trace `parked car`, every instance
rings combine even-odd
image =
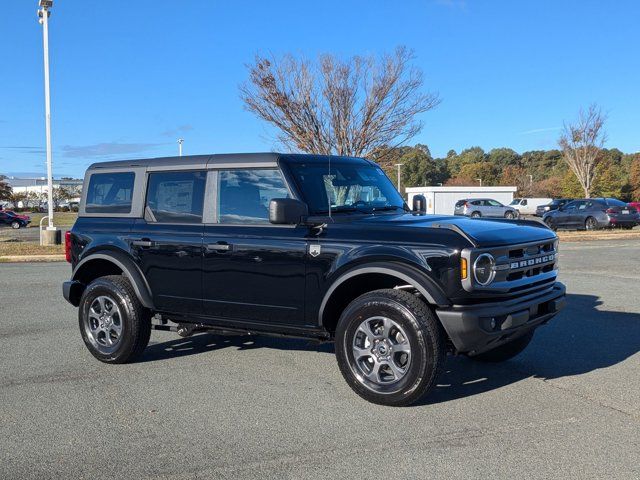
[[[555,210],[565,205],[574,200],[573,198],[557,198],[559,199],[554,199],[549,203],[545,205],[541,205],[536,208],[535,216],[541,217],[547,212]]]
[[[640,202],[630,202],[629,201],[628,206],[635,208],[638,213],[640,213]]]
[[[182,157],[99,163],[88,168],[78,219],[65,237],[65,252],[72,266],[71,279],[63,284],[64,299],[79,308],[79,330],[87,348],[100,362],[124,364],[142,356],[153,328],[188,336],[198,332],[263,334],[334,341],[339,369],[352,390],[370,402],[394,406],[409,405],[436,387],[448,351],[481,361],[500,362],[516,356],[529,344],[537,327],[548,322],[565,304],[565,287],[557,281],[557,236],[538,222],[502,222],[426,214],[425,196],[414,198],[412,212],[378,165],[365,159],[273,153]]]
[[[512,207],[503,205],[503,204],[493,199],[463,199],[456,202],[454,209],[454,214],[468,216],[473,218],[486,217],[495,217],[511,219],[518,218],[520,212]]]
[[[549,203],[553,200],[550,198],[516,198],[508,205],[518,211],[520,215],[531,215],[535,214],[538,207]]]
[[[590,230],[613,227],[632,228],[640,222],[640,215],[636,209],[615,198],[594,198],[576,200],[556,210],[544,214],[543,221],[550,229],[581,229]]]
[[[14,212],[10,210],[0,210],[0,224],[7,225],[11,226],[13,229],[17,229],[26,227],[31,221],[30,217],[25,215],[21,215]]]

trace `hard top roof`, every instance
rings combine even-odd
[[[309,154],[288,154],[269,152],[267,153],[244,153],[222,154],[179,156],[100,162],[89,165],[88,170],[136,167],[166,167],[179,166],[183,167],[192,165],[196,168],[200,168],[204,165],[211,166],[218,164],[236,164],[239,168],[246,164],[253,166],[262,163],[268,164],[283,160],[290,163],[324,163],[330,161],[351,162],[362,162],[371,163],[366,159],[354,157],[319,155]]]

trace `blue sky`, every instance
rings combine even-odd
[[[444,156],[449,149],[510,147],[518,151],[553,148],[563,120],[572,120],[580,107],[597,101],[608,114],[608,145],[629,152],[640,151],[640,1],[538,1],[534,2],[454,0],[412,1],[265,1],[127,0],[96,1],[56,0],[50,23],[52,114],[55,176],[81,175],[88,164],[101,160],[177,154],[176,138],[183,137],[185,154],[277,150],[272,131],[242,108],[237,86],[246,79],[246,66],[257,52],[277,55],[288,52],[311,57],[327,52],[343,56],[382,53],[403,44],[415,50],[415,64],[424,71],[427,89],[439,93],[443,102],[434,110],[423,115],[424,129],[411,143],[426,143],[435,156]],[[45,173],[41,28],[36,19],[36,0],[4,0],[0,17],[0,174]]]

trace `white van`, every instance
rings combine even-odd
[[[542,205],[546,205],[552,202],[552,198],[514,198],[514,200],[508,205],[519,211],[520,215],[534,215],[538,206]]]

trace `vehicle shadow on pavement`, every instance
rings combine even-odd
[[[238,350],[249,350],[259,348],[266,348],[270,349],[333,353],[333,343],[322,343],[301,339],[296,339],[251,335],[219,335],[207,333],[203,333],[184,338],[179,338],[165,342],[150,344],[145,351],[139,362],[146,362],[170,359],[172,358],[214,351],[226,348],[234,348]]]
[[[415,406],[441,403],[498,389],[531,377],[550,379],[579,375],[615,365],[640,351],[640,313],[616,312],[598,309],[602,304],[598,296],[568,294],[566,308],[548,324],[538,329],[532,342],[525,351],[515,358],[500,364],[485,363],[473,360],[462,355],[448,357],[437,387]],[[335,353],[333,344],[294,339],[248,335],[229,336],[209,334],[199,334],[192,336],[149,345],[140,362],[160,361],[188,355],[200,354],[227,348],[246,350],[259,348],[316,352]]]
[[[602,303],[597,296],[568,294],[566,308],[547,325],[538,329],[531,344],[519,356],[500,364],[483,363],[463,356],[449,357],[446,362],[445,371],[438,381],[438,387],[418,405],[436,404],[497,389],[531,377],[547,380],[579,375],[618,364],[640,351],[640,313],[616,312],[598,309]]]

